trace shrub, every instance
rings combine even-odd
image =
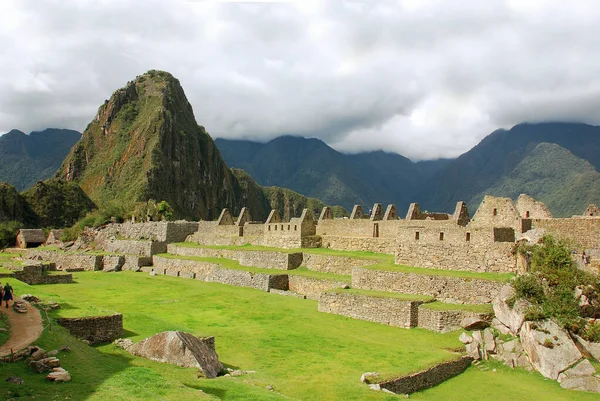
[[[542,345],[547,348],[552,349],[554,346],[554,344],[552,340],[548,338],[546,339],[545,339],[543,344]]]
[[[15,243],[16,236],[18,232],[22,225],[22,223],[15,221],[6,222],[0,223],[0,250],[10,246],[13,246]]]
[[[542,286],[536,277],[532,274],[525,274],[518,277],[512,281],[512,285],[516,292],[516,298],[524,298],[533,303],[540,304],[544,301],[545,297],[544,291]]]
[[[590,322],[588,322],[584,328],[578,334],[583,338],[588,341],[596,342],[600,342],[600,324],[595,322],[594,323]]]

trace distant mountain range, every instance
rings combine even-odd
[[[81,137],[81,133],[73,130],[49,128],[38,132],[33,132],[28,135],[18,130],[12,130],[0,137],[0,181],[6,181],[20,191],[29,188],[38,181],[47,179],[54,175],[71,148]]]
[[[600,203],[600,180],[595,178],[600,166],[600,127],[570,123],[519,124],[509,130],[498,130],[487,136],[475,147],[458,158],[418,162],[414,163],[401,155],[379,151],[352,155],[341,154],[319,140],[283,136],[263,144],[249,141],[219,139],[215,141],[228,165],[246,170],[259,184],[284,186],[311,197],[322,199],[325,203],[342,205],[349,210],[356,203],[368,207],[375,203],[395,203],[400,213],[404,213],[411,202],[419,202],[423,210],[452,212],[457,201],[466,201],[473,214],[485,193],[515,198],[521,193],[526,193],[546,203],[556,217],[581,214],[589,203]]]
[[[264,143],[241,140],[216,139],[215,143],[228,166],[245,170],[259,185],[289,188],[299,193],[331,205],[339,204],[349,210],[357,203],[368,209],[375,201],[383,204],[394,203],[402,216],[411,202],[419,202],[423,210],[451,212],[457,201],[466,200],[472,214],[485,194],[516,198],[522,192],[544,201],[556,217],[580,214],[589,203],[600,203],[600,127],[573,123],[519,124],[509,130],[497,130],[486,137],[475,147],[457,158],[414,162],[400,155],[381,151],[353,154],[344,154],[336,151],[320,140],[283,136]],[[7,181],[21,190],[53,175],[71,147],[81,136],[75,131],[50,129],[28,135],[14,130],[0,138],[0,181]],[[291,210],[282,214],[295,213]]]

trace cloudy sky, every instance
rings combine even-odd
[[[471,148],[490,132],[526,121],[576,121],[600,125],[600,1],[483,0],[328,1],[276,2],[236,2],[135,0],[0,0],[0,133],[16,128],[26,132],[52,127],[82,130],[94,116],[99,105],[125,83],[151,68],[169,71],[180,80],[195,111],[196,119],[215,137],[265,140],[284,134],[319,138],[340,151],[354,152],[378,149],[398,152],[415,160],[456,156]]]

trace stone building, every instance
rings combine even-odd
[[[40,246],[45,243],[46,237],[42,229],[20,229],[17,235],[16,240],[16,246],[23,249],[28,248],[36,247]]]

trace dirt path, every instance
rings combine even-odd
[[[24,348],[37,340],[43,331],[42,320],[39,310],[27,302],[27,313],[22,314],[15,311],[11,304],[10,308],[5,308],[4,302],[0,309],[0,313],[7,315],[10,326],[11,335],[7,342],[0,346],[0,356],[10,355],[12,348],[15,352]],[[21,299],[15,296],[15,300],[21,300]]]

